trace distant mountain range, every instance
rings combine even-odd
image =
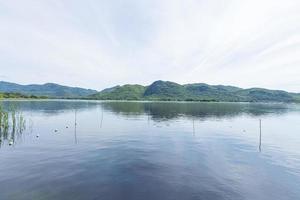
[[[106,89],[90,96],[88,98],[104,100],[148,100],[179,101],[216,101],[239,102],[300,102],[300,93],[291,93],[279,90],[271,90],[259,88],[244,89],[232,86],[216,85],[210,85],[202,83],[189,84],[181,85],[173,82],[165,81],[156,81],[149,86],[135,85],[131,85],[115,86],[115,87]]]
[[[181,85],[173,82],[165,81],[156,81],[148,86],[136,85],[138,84],[131,85],[129,84],[105,89],[100,92],[95,90],[73,87],[64,86],[52,83],[48,83],[41,85],[36,84],[24,85],[0,81],[0,93],[18,93],[24,95],[44,96],[51,98],[75,98],[86,99],[109,100],[144,100],[175,101],[215,101],[238,102],[300,102],[300,93],[291,93],[280,90],[271,90],[260,88],[243,89],[238,87],[219,85],[210,85],[202,83],[188,84]]]
[[[95,90],[73,87],[64,86],[52,83],[48,83],[40,85],[38,84],[22,85],[8,82],[0,81],[0,92],[5,93],[17,93],[25,95],[46,96],[44,97],[55,98],[75,98],[86,97],[93,94],[97,93],[97,91]]]

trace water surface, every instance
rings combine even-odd
[[[2,107],[12,116],[13,107],[17,112],[15,129],[10,118],[8,129],[1,128],[0,137],[0,199],[7,200],[14,199],[23,200],[86,200],[95,199],[114,200],[118,199],[141,200],[172,200],[188,200],[192,199],[219,200],[228,199],[271,200],[275,199],[286,200],[300,199],[300,106],[295,104],[216,103],[135,102],[60,101],[4,101]],[[21,115],[25,119],[24,127],[17,125]],[[260,135],[259,120],[262,128]]]

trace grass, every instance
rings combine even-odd
[[[0,104],[0,145],[6,141],[15,141],[16,136],[22,134],[26,127],[26,122],[24,117],[23,116],[22,112],[18,109],[16,105],[12,104],[6,110],[2,104]]]

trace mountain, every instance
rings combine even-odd
[[[186,97],[186,92],[184,86],[181,85],[173,82],[165,81],[156,81],[149,86],[148,86],[146,90],[145,89],[144,97],[148,99],[169,100],[169,99],[180,100]]]
[[[126,84],[128,85],[121,86],[117,86],[103,90],[99,93],[91,95],[90,98],[94,99],[111,100],[142,100],[146,89],[146,87],[139,85],[132,85]]]
[[[36,84],[26,85],[22,85],[8,82],[0,81],[0,92],[5,93],[18,93],[23,95],[27,95],[42,96],[53,98],[77,98],[89,96],[96,93],[98,92],[96,90],[84,89],[85,88],[72,87],[64,86],[52,83],[48,83],[41,85]]]
[[[204,83],[186,84],[183,85],[168,81],[163,81],[159,80],[154,82],[150,86],[145,86],[134,84],[128,84],[105,89],[100,92],[93,90],[75,87],[64,86],[52,83],[48,83],[41,85],[35,84],[27,85],[23,85],[1,81],[0,82],[0,98],[39,98],[43,97],[54,98],[75,98],[106,100],[147,100],[170,101],[213,101],[236,102],[300,102],[300,93],[291,93],[280,90],[271,90],[260,88],[255,88],[245,89],[233,86],[215,85],[209,85]]]
[[[159,81],[155,81],[155,82],[148,86],[136,85],[130,85],[118,86],[106,89],[96,94],[91,95],[87,98],[105,100],[148,100],[179,101],[216,101],[239,102],[300,102],[300,94],[296,93],[291,93],[279,90],[271,90],[260,88],[245,89],[233,86],[215,85],[210,85],[202,83],[189,84],[181,85],[177,83],[166,81]]]

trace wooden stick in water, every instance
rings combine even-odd
[[[261,152],[261,143],[262,129],[261,124],[261,120],[260,118],[259,123],[260,134],[259,141],[259,152]]]

